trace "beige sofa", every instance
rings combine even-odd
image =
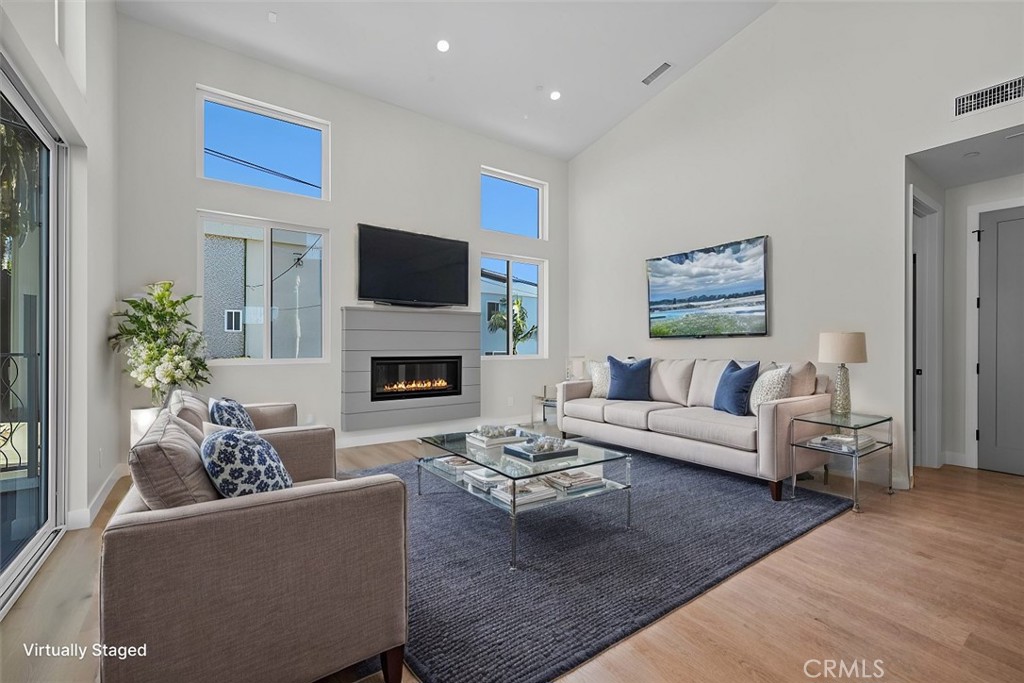
[[[557,425],[563,432],[763,479],[769,482],[772,499],[780,500],[783,480],[790,476],[790,421],[793,416],[830,409],[829,378],[812,374],[810,384],[803,390],[808,394],[762,403],[755,415],[738,416],[712,409],[719,376],[729,360],[653,359],[649,386],[652,401],[627,401],[590,397],[593,384],[588,380],[565,381],[557,386]],[[829,456],[805,449],[797,449],[795,466],[799,473],[827,464]],[[808,438],[815,435],[814,428],[797,424],[796,438]]]
[[[198,451],[203,432],[165,409],[129,456],[134,484],[102,534],[100,585],[100,635],[106,647],[145,647],[145,656],[101,657],[102,683],[252,682],[312,682],[372,656],[380,655],[387,683],[400,683],[404,645],[407,637],[406,487],[392,474],[336,481],[335,434],[330,427],[272,428],[259,433],[273,444],[294,482],[293,488],[233,498],[221,498],[205,473]]]

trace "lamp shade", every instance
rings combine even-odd
[[[819,362],[834,363],[867,363],[866,342],[865,332],[821,332],[819,338],[819,351],[818,358]]]

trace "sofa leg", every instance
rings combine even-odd
[[[380,654],[383,678],[385,683],[401,683],[403,676],[404,644],[390,649]]]
[[[769,484],[770,489],[771,497],[773,501],[780,501],[782,497],[782,489],[783,481],[770,481]]]

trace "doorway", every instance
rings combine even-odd
[[[1024,445],[1017,430],[1024,408],[1024,360],[1020,351],[1024,348],[1024,270],[1019,266],[1024,260],[1024,206],[980,214],[979,225],[978,376],[978,468],[1024,476]]]

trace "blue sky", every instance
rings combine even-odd
[[[534,238],[539,238],[539,189],[482,174],[481,179],[481,225],[484,229],[502,232]]]
[[[321,176],[322,134],[320,130],[237,109],[207,100],[204,104],[204,173],[205,177],[315,197],[321,197]],[[267,170],[254,169],[249,164],[262,167]]]

